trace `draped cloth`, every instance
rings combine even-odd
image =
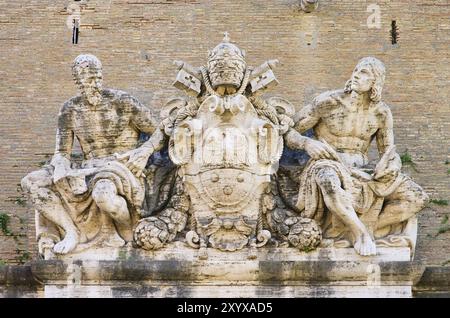
[[[320,187],[317,182],[319,172],[325,168],[329,168],[335,171],[341,183],[341,187],[345,190],[345,195],[365,225],[371,229],[372,231],[376,229],[376,224],[384,202],[384,198],[394,192],[398,187],[407,177],[398,172],[393,179],[386,182],[372,181],[363,181],[356,177],[349,168],[342,163],[336,161],[325,159],[314,160],[310,159],[304,169],[300,176],[299,191],[296,206],[303,216],[309,218],[313,218],[321,224],[326,227],[333,223],[331,213],[327,213]],[[334,218],[334,221],[342,226],[341,222]]]
[[[112,224],[110,218],[102,214],[92,197],[92,192],[95,185],[99,180],[108,180],[114,183],[117,190],[117,194],[126,199],[127,204],[132,222],[138,219],[144,199],[145,193],[144,178],[138,178],[122,163],[115,160],[113,156],[105,158],[98,158],[85,161],[81,164],[80,169],[74,169],[75,174],[59,180],[56,184],[52,183],[52,187],[55,192],[60,198],[66,211],[71,217],[81,234],[80,242],[84,243],[91,240],[98,235],[100,231],[107,224],[111,228]],[[46,168],[49,174],[53,176],[53,166],[47,166]]]

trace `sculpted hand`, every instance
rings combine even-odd
[[[311,139],[308,139],[305,144],[305,149],[311,158],[316,159],[324,159],[337,160],[334,150],[328,145],[325,144],[319,141]]]
[[[140,177],[146,165],[149,158],[153,151],[151,149],[140,147],[142,148],[135,149],[127,152],[123,154],[114,154],[119,161],[124,162],[126,167],[134,174],[138,177]]]
[[[61,180],[65,178],[71,171],[71,169],[70,160],[60,155],[56,155],[51,159],[51,164],[54,168],[53,178],[53,182],[56,184]]]
[[[381,164],[377,164],[374,175],[374,180],[385,182],[388,182],[394,180],[398,175],[401,170],[401,160],[398,154],[396,154],[387,162],[388,163],[383,165]]]
[[[402,165],[400,157],[396,152],[395,146],[390,146],[387,150],[382,157],[376,166],[374,173],[374,179],[378,181],[389,181],[395,179],[401,170]]]
[[[281,134],[285,134],[289,129],[295,125],[295,124],[292,118],[286,115],[282,114],[279,115],[280,123],[280,132]]]

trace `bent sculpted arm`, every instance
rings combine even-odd
[[[329,159],[333,160],[335,158],[334,151],[321,142],[302,135],[301,134],[317,125],[320,122],[319,109],[322,103],[326,102],[319,96],[310,104],[301,109],[294,117],[295,124],[293,129],[291,128],[284,136],[286,144],[289,148],[296,150],[304,150],[314,159]]]
[[[317,105],[313,102],[313,103],[308,105],[304,107],[298,112],[294,116],[294,127],[289,129],[287,133],[283,136],[288,147],[295,150],[305,150],[306,145],[307,141],[311,139],[300,134],[312,128],[318,123],[320,119],[316,114],[317,113],[316,109]]]
[[[318,109],[320,106],[315,100],[313,103],[306,106],[302,108],[299,112],[294,115],[294,123],[295,121],[294,129],[300,133],[303,133],[312,128],[320,121],[320,117],[318,114]]]
[[[376,134],[376,140],[378,151],[380,156],[380,160],[376,166],[374,173],[374,179],[380,181],[391,181],[397,176],[400,171],[402,166],[400,157],[395,150],[393,126],[393,119],[392,114],[388,106],[384,105],[384,106],[380,114],[380,126]]]
[[[166,137],[162,130],[162,125],[158,122],[149,109],[142,104],[135,98],[130,98],[129,102],[130,102],[132,109],[132,116],[131,118],[132,122],[140,132],[144,132],[152,136],[141,146],[141,148],[150,150],[152,153],[161,149],[164,145]]]
[[[383,109],[381,119],[379,124],[380,126],[376,134],[376,140],[378,151],[381,158],[389,147],[394,146],[393,118],[390,110],[387,106]]]
[[[58,123],[56,137],[56,141],[55,152],[51,162],[55,169],[54,171],[53,178],[54,184],[64,177],[70,172],[70,158],[71,156],[74,138],[73,121],[69,102],[66,102],[62,108],[58,116]]]
[[[132,115],[131,116],[131,122],[139,132],[143,132],[151,135],[149,139],[140,147],[134,150],[132,150],[122,155],[115,156],[120,160],[127,160],[125,165],[137,176],[139,177],[145,167],[150,156],[156,151],[160,150],[165,145],[166,137],[162,130],[162,125],[159,124],[153,116],[150,110],[143,105],[134,97],[128,96],[126,99],[126,103],[128,103],[131,108]]]

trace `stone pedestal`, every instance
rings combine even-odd
[[[246,250],[230,253],[210,249],[208,260],[199,260],[198,251],[187,247],[179,242],[156,252],[150,252],[129,248],[114,249],[108,248],[94,249],[59,259],[33,262],[31,266],[33,275],[45,285],[45,297],[245,297],[412,297],[412,283],[420,278],[424,269],[419,265],[410,262],[410,248],[379,248],[377,257],[363,257],[356,254],[352,248],[321,248],[309,253],[300,252],[293,248],[268,248],[258,249],[257,258],[253,260],[248,259]]]

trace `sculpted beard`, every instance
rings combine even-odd
[[[101,93],[102,89],[101,80],[102,82],[102,74],[97,71],[91,71],[89,75],[84,75],[88,77],[86,78],[93,77],[96,79],[94,82],[84,82],[81,80],[78,81],[79,87],[81,91],[82,91],[89,103],[95,106],[96,105],[100,104],[102,97]]]
[[[84,87],[85,95],[87,99],[92,105],[99,105],[102,99],[101,90],[101,86],[87,86],[89,87]]]

